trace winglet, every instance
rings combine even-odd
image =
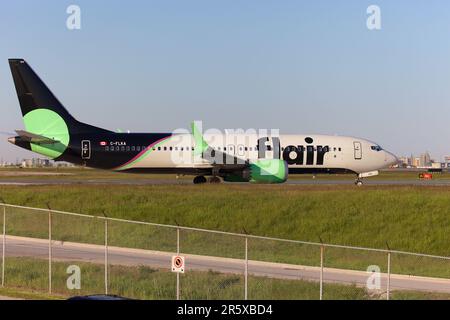
[[[198,129],[197,124],[196,126],[197,121],[193,121],[191,124],[191,130],[194,138],[195,146],[193,154],[197,156],[203,154],[208,148],[209,147],[205,140],[203,139],[202,132]],[[201,126],[201,121],[200,124]]]

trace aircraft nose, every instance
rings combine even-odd
[[[16,140],[16,138],[14,137],[10,137],[9,139],[8,137],[8,142],[12,144],[15,144]]]
[[[385,162],[387,166],[391,166],[397,164],[398,164],[399,160],[395,155],[387,151],[385,151]]]

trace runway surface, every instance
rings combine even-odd
[[[109,264],[114,265],[139,266],[143,265],[155,268],[170,270],[171,258],[175,253],[126,248],[108,247]],[[248,264],[248,271],[250,275],[282,279],[298,280],[319,281],[320,277],[320,267],[315,267],[256,261],[251,260]],[[104,263],[105,246],[97,245],[52,241],[52,251],[54,259],[60,261],[74,261],[98,263]],[[245,260],[185,254],[181,253],[186,257],[186,274],[191,270],[202,271],[212,270],[217,272],[244,275],[245,265]],[[391,290],[403,290],[426,291],[450,293],[450,279],[445,279],[392,274],[390,280]],[[6,262],[8,257],[30,257],[48,259],[48,240],[10,236],[6,238]],[[325,283],[336,283],[361,286],[366,286],[367,281],[370,274],[365,271],[359,271],[329,268],[324,268],[323,274]],[[381,274],[381,290],[386,290],[387,282],[387,274]]]
[[[96,185],[100,184],[117,185],[174,185],[179,184],[188,185],[192,185],[192,181],[187,179],[174,180],[174,179],[117,179],[89,179],[85,180],[66,178],[57,179],[51,178],[40,179],[32,178],[24,178],[20,179],[0,179],[0,185],[84,185]],[[418,186],[450,186],[450,179],[423,180],[403,179],[396,180],[388,179],[390,180],[372,179],[364,179],[364,185],[375,186],[405,186],[409,185]],[[353,180],[314,179],[295,179],[289,180],[283,185],[355,185]],[[226,183],[229,184],[240,184],[238,183]]]

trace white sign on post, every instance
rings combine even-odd
[[[180,273],[184,273],[185,267],[185,258],[182,256],[172,256],[172,272]]]

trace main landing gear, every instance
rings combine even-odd
[[[220,177],[216,176],[212,176],[212,177],[208,179],[204,176],[196,176],[193,181],[194,184],[203,184],[208,182],[212,184],[217,184],[221,183],[221,181]]]
[[[212,184],[219,184],[221,183],[221,179],[217,176],[214,176],[210,178],[209,181]]]
[[[363,184],[363,180],[362,179],[358,177],[355,181],[355,185],[358,186],[362,186]]]
[[[193,183],[196,184],[203,184],[207,182],[207,181],[206,177],[202,176],[197,176],[193,179]]]

